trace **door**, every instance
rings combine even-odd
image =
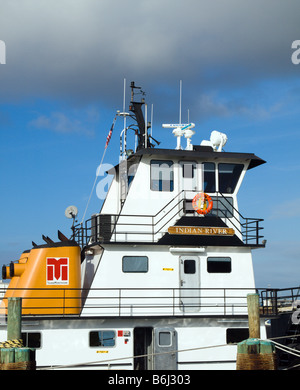
[[[179,261],[180,259],[180,309],[185,312],[196,312],[200,310],[200,261],[198,256],[180,256]]]
[[[153,360],[154,364],[153,369],[156,370],[176,370],[177,368],[177,334],[176,330],[172,327],[159,327],[154,329],[154,351]]]
[[[134,330],[134,370],[153,370],[153,342],[152,344],[153,336],[153,327],[135,327]]]

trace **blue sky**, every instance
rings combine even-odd
[[[299,128],[300,106],[300,66],[291,61],[293,41],[300,39],[300,3],[296,0],[246,0],[184,0],[145,1],[97,0],[0,0],[0,39],[6,46],[6,63],[0,65],[0,175],[1,181],[0,204],[0,266],[17,259],[23,249],[31,249],[31,241],[42,244],[42,234],[56,239],[58,229],[69,236],[71,223],[64,215],[65,208],[73,203],[78,207],[81,220],[95,177],[95,173],[102,156],[107,135],[117,109],[123,110],[123,80],[134,81],[145,89],[147,104],[154,107],[153,136],[161,141],[161,147],[175,146],[176,141],[169,130],[162,129],[161,124],[179,121],[179,81],[182,80],[182,119],[186,122],[188,109],[190,120],[196,124],[193,144],[208,139],[212,129],[227,133],[226,151],[253,153],[266,160],[266,164],[248,172],[239,195],[240,212],[246,217],[264,218],[264,234],[267,241],[267,248],[254,251],[254,266],[257,286],[288,287],[299,285],[300,257],[299,225],[300,209],[300,163],[299,156],[300,134]],[[121,120],[116,125],[104,162],[114,164],[118,162],[119,136],[123,125]],[[100,210],[101,203],[94,192],[87,215]]]

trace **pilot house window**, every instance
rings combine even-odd
[[[174,180],[173,165],[173,161],[161,160],[151,160],[151,183],[150,188],[154,191],[174,191]]]
[[[219,174],[219,191],[222,193],[233,193],[235,189],[243,169],[243,165],[241,164],[235,164],[221,163],[223,164],[219,164],[218,168]]]
[[[215,169],[215,164],[213,163],[207,162],[209,163],[203,163],[204,171],[204,191],[208,193],[212,193],[216,191]]]

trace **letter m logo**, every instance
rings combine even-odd
[[[54,284],[63,285],[68,285],[69,283],[69,258],[47,258],[46,261],[46,281],[47,285],[56,285]]]

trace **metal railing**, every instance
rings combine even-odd
[[[282,313],[288,313],[293,311],[296,309],[295,304],[298,300],[300,302],[300,287],[291,287],[293,288],[273,289],[262,289],[260,292],[260,303],[262,314],[266,315],[270,314],[275,315]]]
[[[260,314],[268,317],[294,311],[293,305],[300,297],[300,287],[295,288],[283,289],[226,288],[203,288],[197,289],[187,288],[117,288],[81,289],[60,288],[28,289],[7,288],[0,291],[0,293],[7,293],[16,297],[22,297],[22,305],[23,315],[32,316],[44,315],[57,316],[105,316],[112,317],[151,316],[215,316],[247,315],[247,295],[256,292],[260,295]],[[4,296],[0,308],[0,314],[6,314],[7,300]]]
[[[217,215],[222,218],[228,217],[228,214],[232,213],[232,217],[230,220],[235,229],[239,231],[243,238],[244,244],[250,244],[254,242],[255,245],[259,245],[260,241],[263,237],[259,232],[264,229],[260,225],[261,222],[263,222],[263,219],[253,218],[249,218],[245,217],[235,208],[231,205],[227,197],[226,197],[221,193],[217,192],[217,200],[219,197],[222,201],[222,206],[225,207],[226,213],[221,209],[217,206]],[[230,210],[233,209],[233,212]]]
[[[86,246],[94,242],[129,242],[133,241],[152,242],[157,242],[167,231],[168,225],[183,216],[190,216],[192,212],[197,215],[188,205],[192,201],[187,198],[186,194],[196,192],[183,190],[172,199],[160,210],[155,215],[111,214],[98,214],[85,221],[85,224],[79,224],[73,227],[73,233],[72,237],[82,247]],[[212,210],[211,216],[216,216],[224,220],[235,229],[237,233],[246,245],[260,246],[260,241],[263,237],[259,232],[264,228],[259,225],[264,219],[250,218],[245,218],[240,213],[223,194],[217,193],[214,197],[214,201],[215,205]]]

